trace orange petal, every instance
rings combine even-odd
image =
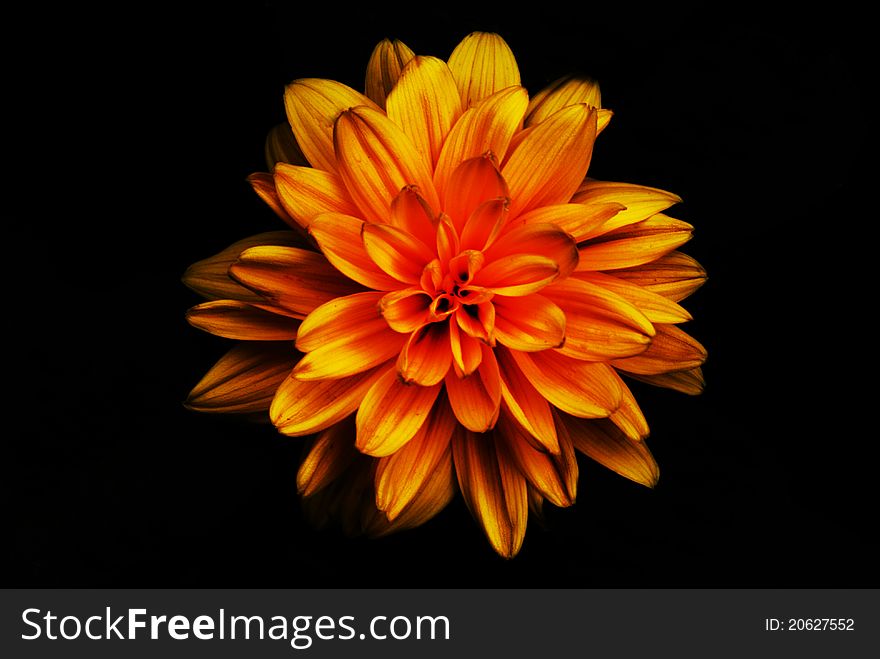
[[[492,302],[484,302],[473,305],[462,305],[456,313],[456,320],[459,327],[469,336],[494,345],[494,335],[495,311]]]
[[[578,262],[578,251],[577,246],[572,236],[551,224],[529,224],[511,228],[503,233],[486,251],[486,261],[490,262],[512,254],[526,254],[543,256],[552,260],[557,264],[559,278],[565,278],[575,270]]]
[[[509,200],[505,197],[499,197],[482,203],[472,212],[463,228],[461,236],[461,249],[485,250],[496,240],[507,221],[508,215]]]
[[[435,255],[429,247],[407,232],[393,225],[366,223],[362,230],[362,239],[367,254],[379,268],[390,276],[404,283],[418,285],[426,265],[434,259]]]
[[[690,240],[694,226],[659,213],[646,220],[614,230],[593,239],[580,248],[580,259],[577,270],[585,271],[613,270],[641,265],[659,258]]]
[[[316,217],[309,229],[328,261],[339,271],[352,280],[373,289],[385,291],[399,289],[400,283],[383,272],[367,254],[362,238],[364,222],[358,218],[343,214],[329,213]]]
[[[309,352],[330,344],[342,342],[353,335],[364,333],[371,333],[376,330],[366,330],[362,328],[377,326],[382,329],[384,325],[379,310],[379,305],[383,293],[370,291],[333,299],[323,304],[312,311],[302,323],[296,343],[298,349],[303,352]]]
[[[449,325],[446,321],[423,325],[412,333],[401,351],[397,364],[399,376],[408,384],[416,384],[428,387],[439,383],[443,380],[450,368],[452,357],[449,335]]]
[[[556,454],[560,453],[560,448],[550,406],[547,401],[529,381],[520,369],[508,350],[498,350],[497,357],[501,379],[501,389],[506,411],[542,446],[551,453]]]
[[[405,187],[391,203],[390,223],[416,238],[427,245],[432,245],[436,242],[437,229],[435,220],[432,211],[414,187]]]
[[[575,448],[606,467],[633,481],[652,488],[659,478],[659,467],[644,442],[631,440],[612,423],[606,420],[587,420],[579,419],[560,413],[561,423],[568,433]]]
[[[568,202],[583,180],[589,165],[596,133],[596,113],[587,106],[582,104],[565,108],[531,129],[528,134],[516,145],[501,171],[510,191],[511,203],[511,220],[520,214],[538,207]]]
[[[573,203],[559,204],[540,207],[519,216],[516,223],[529,224],[550,224],[571,235],[575,241],[579,242],[596,234],[597,229],[604,226],[608,221],[625,208],[622,204],[614,202],[606,203],[582,204]]]
[[[490,154],[469,159],[460,164],[452,174],[445,188],[444,211],[451,219],[454,226],[459,235],[468,220],[480,205],[488,201],[507,197],[508,193],[507,187]]]
[[[281,219],[289,226],[305,238],[300,226],[293,220],[284,208],[280,200],[272,175],[265,172],[255,172],[248,176],[247,180],[256,193],[276,214]]]
[[[264,145],[265,157],[267,166],[270,171],[279,163],[285,163],[293,165],[308,165],[308,161],[298,145],[288,122],[274,126],[268,133]]]
[[[626,209],[613,216],[603,228],[604,232],[645,220],[677,203],[681,202],[681,198],[673,193],[655,188],[627,183],[601,181],[589,179],[583,182],[571,199],[573,203],[590,205],[616,203],[624,205]],[[582,240],[593,236],[585,236]]]
[[[455,415],[463,426],[475,432],[484,432],[493,427],[498,418],[501,395],[501,387],[498,366],[492,349],[481,343],[482,357],[480,365],[471,375],[460,377],[451,370],[446,376],[445,382],[450,404]]]
[[[515,421],[505,414],[501,414],[495,433],[499,453],[514,463],[531,485],[535,488],[548,500],[556,506],[566,507],[571,505],[575,502],[578,467],[574,449],[570,441],[564,441],[562,445],[564,449],[557,456],[537,450],[529,440],[528,433]]]
[[[454,367],[459,377],[469,376],[478,368],[482,360],[482,354],[481,343],[476,339],[462,332],[457,322],[450,322],[449,327],[450,345]]]
[[[653,385],[674,390],[689,395],[697,395],[701,394],[705,387],[705,380],[701,368],[698,367],[693,369],[653,375],[638,375],[630,373],[625,374],[630,378]]]
[[[387,114],[410,138],[432,172],[446,138],[463,111],[462,104],[456,89],[456,82],[446,63],[438,58],[426,56],[415,56],[404,68],[397,83],[387,98]]]
[[[404,67],[416,54],[401,41],[397,40],[392,41],[386,38],[374,48],[367,66],[365,85],[366,95],[381,108],[385,108],[385,100],[397,82]]]
[[[312,445],[299,467],[296,480],[298,493],[305,497],[310,497],[326,487],[343,473],[357,455],[354,445],[354,425],[352,419],[347,419],[321,432]]]
[[[388,370],[388,366],[381,366],[347,378],[307,381],[289,377],[278,388],[269,410],[271,419],[280,433],[290,436],[298,436],[307,435],[327,428],[340,421],[356,410],[373,384]]]
[[[275,168],[274,180],[280,202],[289,215],[300,226],[307,229],[318,215],[331,212],[347,214],[352,214],[358,212],[337,174],[308,167],[301,167],[279,163]]]
[[[385,372],[369,391],[361,404],[356,417],[357,431],[356,447],[362,452],[375,457],[382,457],[390,455],[400,449],[416,434],[423,424],[441,389],[440,384],[429,387],[405,384],[398,376],[396,368],[391,368]]]
[[[707,278],[705,269],[693,258],[681,252],[673,251],[652,262],[629,268],[615,271],[614,276],[631,282],[676,302],[680,302],[701,287]]]
[[[435,169],[434,182],[440,197],[444,199],[450,176],[466,160],[489,153],[493,154],[497,163],[503,161],[515,132],[521,128],[523,116],[528,102],[528,94],[523,87],[508,87],[485,99],[476,106],[466,111],[451,130],[444,144]]]
[[[231,265],[237,261],[240,254],[251,247],[263,245],[290,246],[300,245],[301,241],[297,234],[291,231],[276,231],[258,234],[237,242],[215,255],[195,263],[188,268],[182,278],[183,283],[197,293],[208,299],[229,299],[258,304],[266,302],[260,295],[244,287],[229,277],[228,272]]]
[[[644,440],[649,434],[649,427],[647,421],[634,396],[624,381],[618,377],[622,396],[620,406],[609,418],[628,438],[635,440]]]
[[[448,62],[461,96],[463,102],[466,107],[473,105],[496,92],[508,87],[520,85],[521,79],[515,57],[506,42],[498,34],[482,32],[473,32],[463,39],[455,48],[449,58]]]
[[[377,508],[385,512],[389,520],[394,520],[426,484],[434,470],[451,457],[451,436],[456,425],[455,418],[449,408],[444,395],[440,394],[426,421],[412,439],[392,455],[378,459],[375,479]]]
[[[544,256],[528,254],[512,254],[495,260],[478,272],[474,280],[474,284],[492,289],[497,295],[516,296],[524,296],[532,294],[540,290],[555,280],[559,272],[559,267],[556,261]]]
[[[585,104],[593,108],[601,109],[601,95],[598,83],[583,76],[570,75],[556,80],[536,94],[530,101],[525,120],[525,126],[533,125],[545,120],[563,108],[577,104]]]
[[[427,322],[429,315],[429,309],[432,301],[432,297],[419,288],[408,288],[403,290],[389,292],[381,298],[379,305],[379,312],[391,328],[397,332],[406,333],[412,332]]]
[[[297,313],[307,314],[321,304],[331,299],[356,292],[360,286],[340,275],[321,254],[292,247],[258,246],[247,249],[239,255],[238,261],[230,266],[229,273],[236,281],[256,292],[272,303]]]
[[[480,435],[460,428],[453,434],[452,447],[456,474],[464,500],[470,511],[482,527],[493,549],[503,557],[510,558],[516,555],[520,549],[526,531],[528,504],[526,481],[509,459],[498,456],[493,435]]]
[[[289,374],[298,355],[289,342],[278,344],[261,342],[240,344],[230,350],[211,368],[189,394],[186,403],[187,408],[203,412],[236,413],[266,412],[277,389]]]
[[[640,375],[656,375],[669,372],[689,370],[699,367],[705,362],[707,355],[705,348],[697,341],[685,332],[674,325],[656,324],[657,333],[647,350],[636,356],[613,361],[613,365],[623,371]]]
[[[601,273],[583,272],[576,275],[577,279],[595,284],[614,293],[629,302],[643,313],[647,319],[653,323],[675,324],[692,320],[691,314],[677,303],[638,285],[613,276]]]
[[[498,342],[510,348],[527,352],[537,351],[560,347],[563,343],[565,335],[566,317],[561,308],[546,298],[539,295],[511,298],[497,295],[492,299],[496,310],[495,327],[495,335]]]
[[[314,168],[329,171],[335,171],[337,167],[333,141],[333,126],[340,114],[353,106],[367,106],[378,110],[377,106],[364,95],[337,81],[311,78],[292,81],[285,89],[284,102],[289,123],[303,153]]]
[[[317,380],[346,377],[369,370],[399,355],[406,342],[406,336],[390,329],[381,318],[355,328],[346,324],[349,329],[348,335],[342,337],[331,343],[326,343],[306,354],[294,368],[293,375],[299,380]],[[337,324],[329,333],[336,335],[342,324]]]
[[[191,325],[210,333],[227,338],[242,340],[267,341],[292,341],[296,338],[299,321],[288,316],[279,315],[246,303],[230,300],[217,300],[203,303],[187,310],[186,318]]]
[[[548,350],[543,352],[527,353],[516,351],[509,352],[527,379],[552,405],[575,416],[587,418],[607,417],[619,407],[621,402],[621,393],[619,381],[611,368],[607,364],[582,361],[565,356],[554,350]]]
[[[367,220],[375,222],[388,222],[391,202],[405,186],[415,186],[431,209],[439,209],[439,203],[429,168],[407,135],[381,111],[365,107],[354,107],[342,113],[336,122],[333,137],[339,172],[352,198]]]

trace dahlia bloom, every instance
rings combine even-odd
[[[691,237],[692,226],[663,213],[681,199],[656,188],[587,178],[594,142],[611,119],[595,82],[576,77],[562,78],[530,98],[508,45],[497,34],[474,33],[462,40],[448,60],[416,55],[400,41],[379,43],[369,60],[364,94],[333,80],[299,79],[286,86],[284,101],[289,123],[271,131],[265,146],[271,172],[251,175],[252,187],[290,228],[250,237],[187,269],[184,283],[210,300],[189,310],[188,321],[202,330],[240,341],[197,383],[186,404],[206,412],[266,413],[282,435],[310,438],[296,481],[310,517],[319,525],[338,517],[349,532],[379,535],[422,524],[438,513],[459,491],[496,552],[510,558],[522,548],[529,511],[539,512],[544,501],[567,507],[576,500],[579,451],[633,481],[653,487],[660,472],[645,442],[649,427],[625,380],[629,378],[695,395],[702,390],[705,349],[678,326],[692,318],[679,303],[703,283],[706,273],[695,260],[676,250]]]

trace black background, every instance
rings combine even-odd
[[[9,57],[12,89],[7,135],[14,172],[7,180],[7,348],[12,364],[4,443],[12,454],[13,556],[4,586],[226,587],[876,587],[876,450],[872,233],[877,214],[867,135],[871,115],[868,20],[857,14],[772,16],[718,6],[708,13],[544,4],[518,10],[506,5],[443,6],[272,2],[159,10],[154,4],[88,11],[42,6],[10,18],[8,29],[28,35]],[[476,29],[500,32],[518,56],[524,84],[533,92],[565,72],[581,71],[598,79],[614,119],[597,144],[590,175],[672,189],[685,200],[671,213],[696,225],[695,239],[683,249],[705,264],[711,280],[686,305],[697,318],[687,329],[708,347],[707,391],[699,398],[633,385],[652,428],[651,447],[662,469],[657,489],[644,489],[584,460],[577,505],[563,511],[548,505],[544,526],[531,521],[523,551],[511,562],[496,557],[459,498],[424,527],[381,540],[349,539],[334,531],[314,532],[303,521],[294,487],[302,440],[282,437],[270,426],[188,412],[181,405],[189,390],[230,344],[187,326],[183,312],[200,300],[178,281],[186,266],[247,235],[283,227],[244,182],[247,174],[262,169],[264,133],[283,119],[282,86],[296,77],[330,77],[360,88],[371,48],[384,37],[401,38],[418,53],[447,57],[459,39]]]

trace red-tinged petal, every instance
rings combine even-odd
[[[334,298],[354,293],[361,289],[358,285],[344,277],[320,254],[292,247],[258,246],[247,249],[239,255],[237,262],[230,266],[229,273],[236,281],[258,293],[273,304],[301,314],[308,314],[321,304]]]
[[[538,450],[533,446],[527,432],[516,421],[502,413],[495,431],[496,443],[500,455],[513,462],[529,483],[554,505],[565,508],[575,502],[578,467],[573,447],[570,442],[563,442],[565,450],[556,455],[549,454]]]
[[[513,298],[497,295],[492,299],[496,310],[495,335],[498,342],[510,348],[527,352],[537,351],[560,347],[563,343],[565,336],[566,316],[560,307],[541,295],[534,295]]]
[[[249,413],[264,412],[268,409],[276,390],[289,374],[298,356],[290,342],[276,343],[242,343],[230,350],[212,367],[191,391],[185,404],[188,408],[202,412],[229,413]]]
[[[439,259],[434,259],[426,265],[424,270],[420,279],[420,285],[422,289],[432,295],[436,295],[439,291],[443,278],[443,268],[440,263]],[[438,237],[440,232],[440,227],[438,227]]]
[[[461,237],[461,249],[483,250],[491,246],[500,234],[507,221],[509,204],[509,200],[505,197],[500,197],[482,203],[473,211],[464,226]]]
[[[439,383],[443,380],[450,368],[452,357],[449,334],[449,325],[446,321],[436,323],[429,323],[414,331],[410,336],[400,354],[397,364],[399,376],[408,384],[416,384],[428,387]]]
[[[456,46],[448,60],[449,66],[458,88],[463,102],[466,107],[474,105],[498,91],[513,86],[521,85],[520,75],[516,60],[509,46],[498,34],[482,32],[473,32],[466,37]]]
[[[438,219],[435,245],[439,259],[435,259],[427,266],[424,275],[429,275],[431,282],[435,289],[439,287],[447,264],[460,250],[460,242],[458,232],[455,228],[450,217],[445,213],[441,213]],[[435,284],[434,282],[438,272],[440,278]]]
[[[337,323],[326,333],[340,337],[332,342],[323,343],[317,348],[306,354],[294,368],[293,376],[301,380],[317,380],[346,377],[369,370],[399,355],[406,342],[406,336],[393,331],[380,317],[356,327],[345,324],[349,329],[348,335],[341,335],[342,324]]]
[[[407,135],[424,158],[426,164],[432,171],[447,136],[463,111],[461,100],[457,92],[455,79],[446,63],[438,58],[425,56],[415,56],[404,68],[396,85],[388,95],[386,104],[388,117],[398,125]]]
[[[607,420],[587,420],[579,419],[560,413],[559,418],[566,429],[575,448],[604,466],[629,479],[651,488],[657,483],[659,476],[659,468],[645,442],[631,440],[612,423]]]
[[[560,111],[531,129],[510,154],[501,171],[510,191],[511,203],[510,215],[512,220],[522,213],[538,207],[568,202],[583,180],[589,165],[596,133],[596,112],[585,105],[573,105]]]
[[[329,262],[340,272],[350,279],[372,289],[386,291],[400,289],[400,283],[383,272],[373,261],[367,253],[362,240],[362,230],[365,223],[360,219],[346,215],[330,213],[316,217],[310,227],[310,232]]]
[[[578,263],[578,247],[572,236],[551,224],[530,224],[513,227],[507,230],[497,239],[485,253],[487,263],[515,254],[539,255],[550,259],[557,264],[559,278],[565,278],[574,271]]]
[[[612,363],[615,367],[626,372],[641,375],[656,375],[670,372],[690,370],[699,367],[705,362],[707,355],[705,348],[695,339],[676,326],[672,325],[656,324],[657,333],[648,349],[637,356],[616,360]]]
[[[490,154],[469,159],[460,164],[452,174],[445,188],[444,211],[451,219],[456,230],[460,236],[465,224],[478,207],[485,202],[508,196],[507,186],[494,162],[494,157]]]
[[[272,171],[277,163],[285,163],[293,165],[308,165],[308,161],[298,145],[290,127],[289,123],[283,123],[275,126],[268,132],[264,146],[265,157],[268,170]]]
[[[465,286],[471,282],[484,264],[485,258],[482,252],[475,250],[466,250],[449,261],[449,272],[454,282],[460,286]]]
[[[342,182],[337,174],[308,167],[291,166],[280,162],[275,168],[274,181],[280,202],[285,210],[298,226],[307,229],[317,216],[326,213],[356,214],[357,210]]]
[[[240,254],[251,247],[264,245],[287,246],[302,246],[300,237],[292,231],[276,231],[258,234],[237,242],[215,255],[197,262],[187,268],[182,278],[183,283],[195,292],[208,299],[229,299],[258,304],[265,303],[264,299],[256,293],[244,287],[229,277],[228,271],[231,265],[237,261]]]
[[[403,189],[391,203],[390,223],[418,239],[426,245],[433,245],[436,239],[437,228],[435,219],[431,210],[416,188],[410,186]]]
[[[508,350],[498,350],[497,357],[501,379],[502,397],[507,411],[541,446],[551,453],[556,454],[560,453],[560,447],[550,405],[547,401],[530,382],[520,369]]]
[[[362,230],[362,239],[366,252],[375,264],[388,275],[404,283],[418,285],[426,265],[436,257],[431,249],[412,235],[397,227],[387,224],[374,224],[366,223]]]
[[[259,341],[292,341],[296,338],[299,321],[288,316],[276,314],[249,304],[232,300],[219,300],[202,303],[188,310],[186,318],[190,324],[209,333],[231,339]]]
[[[296,480],[298,493],[305,497],[312,496],[326,487],[343,473],[358,454],[354,447],[354,428],[353,419],[349,418],[326,429],[316,438],[299,467]]]
[[[540,91],[530,100],[524,124],[530,126],[541,122],[550,117],[558,111],[571,105],[584,104],[597,109],[601,108],[601,95],[598,83],[582,76],[570,75],[556,80]]]
[[[635,355],[645,351],[656,332],[653,325],[639,309],[623,298],[607,289],[593,283],[571,277],[547,287],[542,293],[562,308],[566,316],[566,341],[560,352],[574,358],[590,361],[603,361]]]
[[[290,436],[302,436],[323,430],[342,420],[356,410],[374,383],[389,370],[388,366],[381,366],[347,378],[307,381],[289,377],[278,388],[269,410],[272,421],[280,433]]]
[[[456,312],[456,321],[460,329],[469,336],[494,345],[495,310],[492,302],[484,302],[473,305],[462,305]]]
[[[643,382],[651,385],[671,389],[689,395],[697,395],[701,394],[705,387],[705,380],[701,368],[698,367],[693,369],[653,375],[640,375],[629,373],[625,373],[629,378]]]
[[[707,276],[705,269],[693,258],[681,252],[674,251],[654,261],[642,265],[614,271],[614,276],[629,281],[675,302],[679,302],[688,297],[705,283]]]
[[[460,377],[452,370],[447,373],[445,382],[451,408],[462,425],[475,432],[485,432],[493,427],[498,418],[501,395],[501,387],[498,366],[492,349],[481,343],[482,357],[480,365],[471,375]]]
[[[622,396],[618,379],[613,371],[607,364],[586,362],[571,358],[551,349],[543,352],[527,353],[516,351],[509,352],[529,382],[554,406],[575,416],[586,418],[600,418],[610,416],[620,405]]]
[[[482,354],[481,343],[476,339],[462,332],[457,322],[450,322],[449,327],[450,345],[454,367],[458,376],[463,377],[471,375],[479,366],[482,360]]]
[[[571,199],[573,203],[589,205],[615,203],[622,204],[626,209],[614,215],[602,229],[605,232],[645,220],[677,203],[681,202],[681,198],[673,193],[655,188],[627,183],[601,181],[589,179],[583,182]],[[592,233],[578,240],[583,240],[598,234]]]
[[[535,293],[551,283],[559,276],[559,264],[549,257],[529,254],[512,254],[500,258],[491,262],[478,272],[474,280],[474,284],[492,289],[497,295],[514,296],[525,296]]]
[[[409,288],[403,290],[390,292],[383,296],[379,304],[379,312],[391,328],[395,331],[403,333],[411,333],[426,323],[428,319],[432,297],[419,288]]]
[[[404,383],[399,377],[395,366],[385,372],[369,391],[361,404],[356,417],[357,431],[356,447],[362,452],[375,457],[382,457],[393,454],[407,443],[418,431],[425,421],[441,389],[441,385],[427,387]]]
[[[403,69],[416,54],[407,45],[398,40],[392,41],[386,38],[375,47],[368,62],[365,83],[365,91],[367,96],[381,108],[385,108],[386,98],[397,82]]]
[[[465,502],[472,514],[482,527],[494,550],[502,556],[508,558],[515,556],[521,547],[525,534],[528,509],[528,495],[525,479],[507,458],[499,458],[493,435],[480,435],[460,428],[453,434],[452,449],[458,482]]]
[[[298,349],[305,353],[315,350],[323,346],[344,341],[354,334],[361,332],[364,326],[372,326],[384,327],[379,308],[383,293],[370,291],[333,299],[318,307],[308,315],[301,325],[296,343]]]
[[[303,153],[314,168],[329,171],[336,170],[336,157],[334,152],[333,133],[334,123],[341,113],[355,106],[366,106],[378,110],[377,106],[367,97],[342,83],[331,80],[308,78],[293,81],[286,87],[284,97],[285,108],[290,126]]]
[[[571,235],[575,241],[579,242],[596,234],[597,229],[603,226],[618,213],[625,209],[623,205],[615,202],[586,204],[568,203],[540,207],[519,216],[515,224],[550,224]]]
[[[592,239],[580,248],[580,261],[577,269],[581,271],[595,271],[614,270],[636,266],[648,263],[665,255],[688,241],[692,237],[693,226],[685,222],[658,213],[649,219],[614,230]]]
[[[499,163],[503,161],[515,132],[521,128],[523,116],[528,103],[528,94],[523,87],[508,87],[485,99],[476,106],[466,111],[451,130],[444,144],[435,169],[434,182],[440,197],[444,199],[450,176],[461,164],[469,159],[491,152]]]
[[[374,222],[388,222],[391,202],[404,187],[416,186],[430,208],[439,209],[439,202],[433,183],[430,169],[411,141],[398,126],[380,111],[365,107],[355,107],[342,113],[336,122],[333,136],[339,173],[352,198],[367,220]]]
[[[394,520],[426,484],[434,470],[451,457],[451,437],[456,425],[455,419],[448,406],[445,395],[441,394],[432,409],[427,420],[412,439],[392,455],[378,459],[375,479],[377,508],[385,512],[389,520]]]
[[[634,396],[624,381],[619,379],[620,388],[622,394],[620,407],[608,418],[629,438],[635,440],[645,439],[650,433],[647,421]]]
[[[647,289],[614,276],[601,273],[583,272],[576,275],[577,279],[595,284],[618,295],[639,309],[653,323],[675,324],[692,320],[691,314],[677,303]]]

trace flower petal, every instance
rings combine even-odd
[[[269,409],[271,419],[280,433],[290,436],[298,436],[307,435],[327,428],[340,421],[357,409],[372,386],[388,370],[388,366],[380,366],[373,369],[345,378],[310,381],[300,380],[291,376],[285,379],[277,391]]]
[[[608,418],[629,438],[635,440],[642,440],[649,436],[649,427],[644,415],[631,391],[624,381],[617,375],[622,395],[620,407]]]
[[[401,290],[389,292],[381,298],[378,310],[389,326],[395,331],[403,333],[413,332],[427,322],[432,299],[430,295],[418,288],[409,288]]]
[[[334,123],[341,113],[355,106],[367,106],[378,110],[377,106],[366,96],[339,82],[325,79],[306,78],[293,81],[285,88],[284,99],[287,118],[298,143],[303,153],[314,168],[329,171],[335,171],[337,167],[333,141]]]
[[[288,316],[276,314],[249,304],[232,300],[218,300],[203,303],[188,310],[186,316],[187,321],[193,326],[215,335],[231,339],[261,341],[292,341],[296,338],[299,321]]]
[[[455,315],[456,321],[460,329],[467,335],[473,338],[478,339],[494,346],[494,333],[495,313],[494,306],[490,301],[476,304],[461,305]]]
[[[286,379],[299,355],[290,342],[276,343],[242,343],[228,351],[205,375],[190,393],[185,404],[190,409],[202,412],[237,413],[265,412],[269,407],[277,388]]]
[[[415,186],[431,209],[439,209],[439,202],[433,183],[430,169],[407,135],[381,111],[366,107],[354,107],[343,112],[336,121],[333,138],[339,173],[355,203],[367,219],[374,222],[388,222],[391,202],[405,186]]]
[[[397,83],[387,97],[387,115],[409,136],[416,148],[423,156],[426,164],[432,171],[448,134],[462,113],[463,109],[453,76],[446,62],[435,57],[415,56],[404,68]]]
[[[560,447],[550,405],[525,376],[508,350],[498,350],[497,357],[501,379],[501,389],[506,411],[513,418],[542,446],[551,453],[556,454],[560,453]]]
[[[475,518],[480,524],[494,550],[506,559],[516,555],[520,549],[525,535],[528,510],[528,497],[525,479],[508,459],[498,455],[493,435],[480,435],[459,427],[453,435],[452,446],[456,474],[465,503]]]
[[[425,324],[412,333],[401,351],[397,364],[399,376],[408,384],[416,384],[424,386],[431,386],[442,382],[450,368],[452,357],[449,335],[449,324],[445,322]]]
[[[267,133],[264,148],[267,167],[271,172],[278,163],[286,163],[292,165],[308,165],[308,161],[298,145],[291,129],[289,123],[282,123],[275,126]]]
[[[378,459],[375,479],[376,489],[376,506],[387,514],[388,520],[394,520],[426,484],[432,472],[451,456],[451,437],[456,425],[455,417],[450,410],[445,396],[441,394],[435,403],[426,421],[412,439],[392,455]]]
[[[705,380],[701,368],[699,367],[693,369],[653,375],[639,375],[630,373],[626,373],[627,377],[652,385],[670,389],[689,395],[697,395],[701,394],[705,387]]]
[[[579,419],[560,413],[561,425],[566,429],[575,448],[606,467],[633,481],[649,487],[655,487],[659,477],[659,468],[644,441],[634,441],[628,438],[612,423],[606,420],[587,420]]]
[[[601,108],[601,95],[598,83],[586,77],[575,75],[569,75],[556,80],[536,94],[530,101],[525,120],[525,127],[540,123],[565,107],[577,104],[584,104],[597,109]]]
[[[568,202],[585,177],[591,158],[596,132],[596,113],[586,105],[580,104],[565,108],[531,129],[515,147],[502,167],[501,171],[510,191],[511,203],[510,215],[512,220],[522,213],[538,207]]]
[[[353,419],[349,418],[326,429],[316,438],[298,470],[296,479],[298,492],[301,496],[310,497],[326,487],[333,481],[340,477],[358,454],[354,447],[354,428]]]
[[[498,366],[493,350],[481,343],[482,357],[479,367],[471,375],[460,377],[452,371],[446,374],[445,382],[450,404],[456,417],[463,426],[475,432],[484,432],[493,427],[498,418],[501,395],[501,386]]]
[[[415,188],[406,186],[394,199],[391,204],[390,223],[408,233],[427,245],[435,244],[437,237],[437,220],[433,217],[433,212]]]
[[[385,100],[397,82],[404,67],[416,54],[401,41],[397,40],[392,41],[386,38],[374,48],[367,66],[365,85],[366,95],[381,108],[385,108]]]
[[[454,367],[458,376],[463,377],[471,375],[480,365],[483,355],[480,341],[464,333],[457,322],[449,322],[450,345]]]
[[[258,246],[250,248],[239,254],[238,261],[230,266],[229,273],[236,281],[256,292],[272,303],[297,313],[307,314],[321,304],[331,299],[356,292],[360,287],[340,275],[321,254],[292,247]]]
[[[629,302],[643,313],[647,319],[653,323],[675,324],[692,320],[691,314],[685,309],[673,301],[639,286],[613,276],[601,273],[583,272],[576,275],[577,279],[594,284],[614,293]]]
[[[318,349],[325,345],[343,342],[354,334],[362,334],[364,326],[385,327],[378,309],[383,293],[370,291],[332,299],[313,310],[306,318],[300,327],[296,343],[298,349],[305,353]]]
[[[308,167],[295,166],[279,163],[275,170],[274,179],[279,200],[283,207],[299,226],[307,229],[318,215],[329,212],[348,214],[357,213],[357,210],[340,178],[337,174]]]
[[[309,231],[330,263],[340,272],[350,279],[370,288],[385,291],[399,289],[400,283],[383,272],[367,254],[362,238],[362,231],[365,223],[361,219],[347,215],[332,213],[327,213],[316,218],[309,227]]]
[[[613,366],[627,372],[642,375],[656,375],[676,371],[690,370],[699,367],[705,362],[707,355],[705,348],[695,339],[675,325],[656,324],[655,327],[657,332],[648,349],[637,356],[615,360]]]
[[[521,128],[523,115],[528,103],[528,94],[523,87],[508,87],[485,99],[476,106],[466,111],[451,130],[444,144],[435,169],[434,182],[441,199],[445,197],[449,179],[453,172],[465,161],[486,154],[492,154],[497,163],[503,161],[515,132]]]
[[[652,262],[641,265],[615,271],[614,276],[631,282],[676,302],[682,301],[703,285],[707,278],[706,271],[695,259],[681,252],[673,251]]]
[[[575,241],[579,242],[595,235],[598,228],[603,226],[626,207],[616,202],[603,203],[583,204],[571,203],[543,206],[523,214],[516,220],[516,224],[550,224],[571,235]]]
[[[247,181],[255,192],[276,214],[281,219],[304,239],[302,246],[307,246],[307,239],[301,227],[290,216],[283,206],[278,195],[274,180],[271,174],[264,172],[256,172],[251,174],[247,177]]]
[[[484,202],[507,197],[508,193],[507,187],[490,154],[469,159],[460,164],[452,174],[445,188],[444,213],[450,217],[457,232],[460,236],[467,221]]]
[[[613,270],[641,265],[659,258],[688,241],[692,237],[693,226],[684,222],[659,213],[646,220],[611,231],[591,240],[580,248],[580,259],[577,270],[584,271]]]
[[[515,296],[524,296],[532,294],[543,288],[552,282],[558,277],[559,269],[557,262],[547,257],[529,254],[512,254],[495,260],[478,272],[474,280],[475,285],[490,288],[498,295]]]
[[[362,452],[375,457],[382,457],[393,454],[407,443],[418,431],[425,421],[441,389],[441,385],[427,387],[406,384],[399,378],[396,367],[386,371],[370,390],[362,402],[356,417],[357,431],[356,447]]]
[[[613,413],[621,404],[621,393],[619,381],[611,368],[607,364],[582,361],[565,356],[554,350],[548,350],[543,352],[527,353],[516,351],[509,352],[529,382],[554,406],[575,416],[586,418],[597,418],[606,417]]]
[[[509,200],[505,197],[499,197],[484,202],[477,207],[470,215],[463,227],[460,242],[461,249],[468,250],[485,250],[497,239],[507,221],[508,216]]]
[[[348,324],[349,334],[338,339],[331,343],[326,343],[306,354],[294,368],[293,376],[301,380],[317,380],[346,377],[369,370],[399,355],[406,342],[406,336],[391,330],[381,318],[354,328]]]
[[[265,303],[264,298],[230,278],[228,272],[231,265],[237,261],[240,254],[249,248],[262,245],[291,246],[300,245],[301,241],[297,234],[292,231],[275,231],[258,234],[236,242],[217,254],[193,264],[186,270],[182,278],[183,283],[197,293],[208,299],[229,299],[258,304]]]
[[[498,342],[510,348],[527,352],[537,351],[560,347],[564,341],[565,335],[566,317],[562,309],[548,299],[540,295],[513,298],[497,295],[492,299],[496,310],[495,327],[495,335]]]
[[[473,32],[463,39],[455,48],[449,58],[448,63],[455,80],[465,107],[473,105],[496,92],[508,87],[520,85],[521,80],[516,60],[509,46],[498,34],[482,32]]]
[[[367,223],[362,228],[362,239],[367,254],[380,269],[396,280],[409,284],[418,285],[425,268],[435,257],[431,249],[414,236],[395,226],[389,224]]]
[[[626,208],[616,215],[602,228],[605,232],[645,220],[677,203],[681,202],[681,198],[673,193],[655,188],[627,183],[603,181],[589,179],[583,182],[571,199],[573,203],[592,205],[614,203],[622,204]],[[593,236],[585,236],[582,240]]]
[[[578,261],[578,248],[572,236],[551,224],[528,224],[511,228],[503,233],[485,252],[486,261],[490,262],[512,254],[526,254],[543,256],[552,260],[558,265],[559,278],[565,278],[576,269]]]

